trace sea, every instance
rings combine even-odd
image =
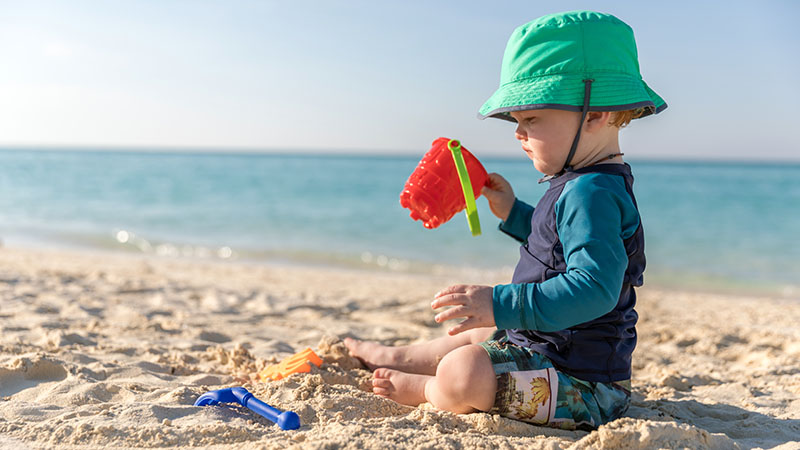
[[[342,267],[366,270],[417,273],[463,273],[466,283],[475,271],[511,275],[519,254],[519,244],[496,229],[499,221],[493,216],[484,197],[477,201],[483,233],[473,238],[464,215],[460,213],[439,228],[428,230],[399,205],[399,193],[422,156],[270,153],[1,149],[0,154],[0,242],[6,247],[84,249],[154,255],[158,257]],[[630,160],[635,179],[634,186],[646,235],[647,267],[644,284],[665,288],[800,298],[800,163],[779,163]],[[478,155],[488,171],[500,173],[510,181],[517,197],[535,205],[547,187],[526,157],[495,158]]]

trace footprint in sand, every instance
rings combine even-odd
[[[224,334],[216,332],[204,330],[199,333],[197,337],[202,340],[210,342],[219,343],[223,343],[230,342],[231,338]]]
[[[26,389],[38,386],[43,383],[54,382],[60,381],[66,378],[68,374],[66,370],[59,362],[39,356],[31,357],[20,357],[12,361],[10,365],[4,368],[0,368],[0,396],[12,396]]]

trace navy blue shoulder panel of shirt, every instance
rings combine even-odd
[[[631,354],[636,344],[635,286],[642,286],[645,264],[643,231],[632,187],[633,177],[627,164],[601,164],[569,172],[550,181],[550,187],[535,208],[516,200],[508,219],[500,225],[500,230],[524,243],[511,284],[495,286],[493,293],[495,321],[499,329],[507,330],[510,341],[533,349],[551,359],[557,368],[572,376],[589,381],[609,382],[629,379]]]

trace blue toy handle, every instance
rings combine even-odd
[[[277,424],[283,430],[291,430],[300,428],[300,420],[298,415],[291,411],[281,411],[271,406],[256,398],[250,392],[244,391],[248,393],[241,399],[241,404],[256,413],[264,417]]]
[[[299,417],[296,413],[289,411],[282,412],[275,408],[254,397],[252,393],[241,387],[236,387],[232,388],[226,388],[208,392],[200,396],[193,405],[198,406],[216,405],[220,403],[238,403],[243,406],[275,423],[283,430],[292,430],[300,428],[300,421]]]

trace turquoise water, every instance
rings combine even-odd
[[[499,231],[483,197],[478,202],[484,233],[478,238],[471,237],[462,214],[436,230],[427,230],[409,218],[398,202],[399,192],[419,157],[156,153],[144,152],[42,151],[0,150],[0,238],[9,246],[83,247],[184,257],[324,264],[412,272],[464,267],[474,269],[511,271],[517,260],[518,245]],[[648,267],[645,277],[648,283],[695,289],[766,292],[793,297],[800,296],[800,165],[634,161],[635,189],[646,232]],[[539,175],[524,157],[512,159],[482,158],[487,169],[508,177],[519,197],[534,204],[547,187],[537,183]]]

